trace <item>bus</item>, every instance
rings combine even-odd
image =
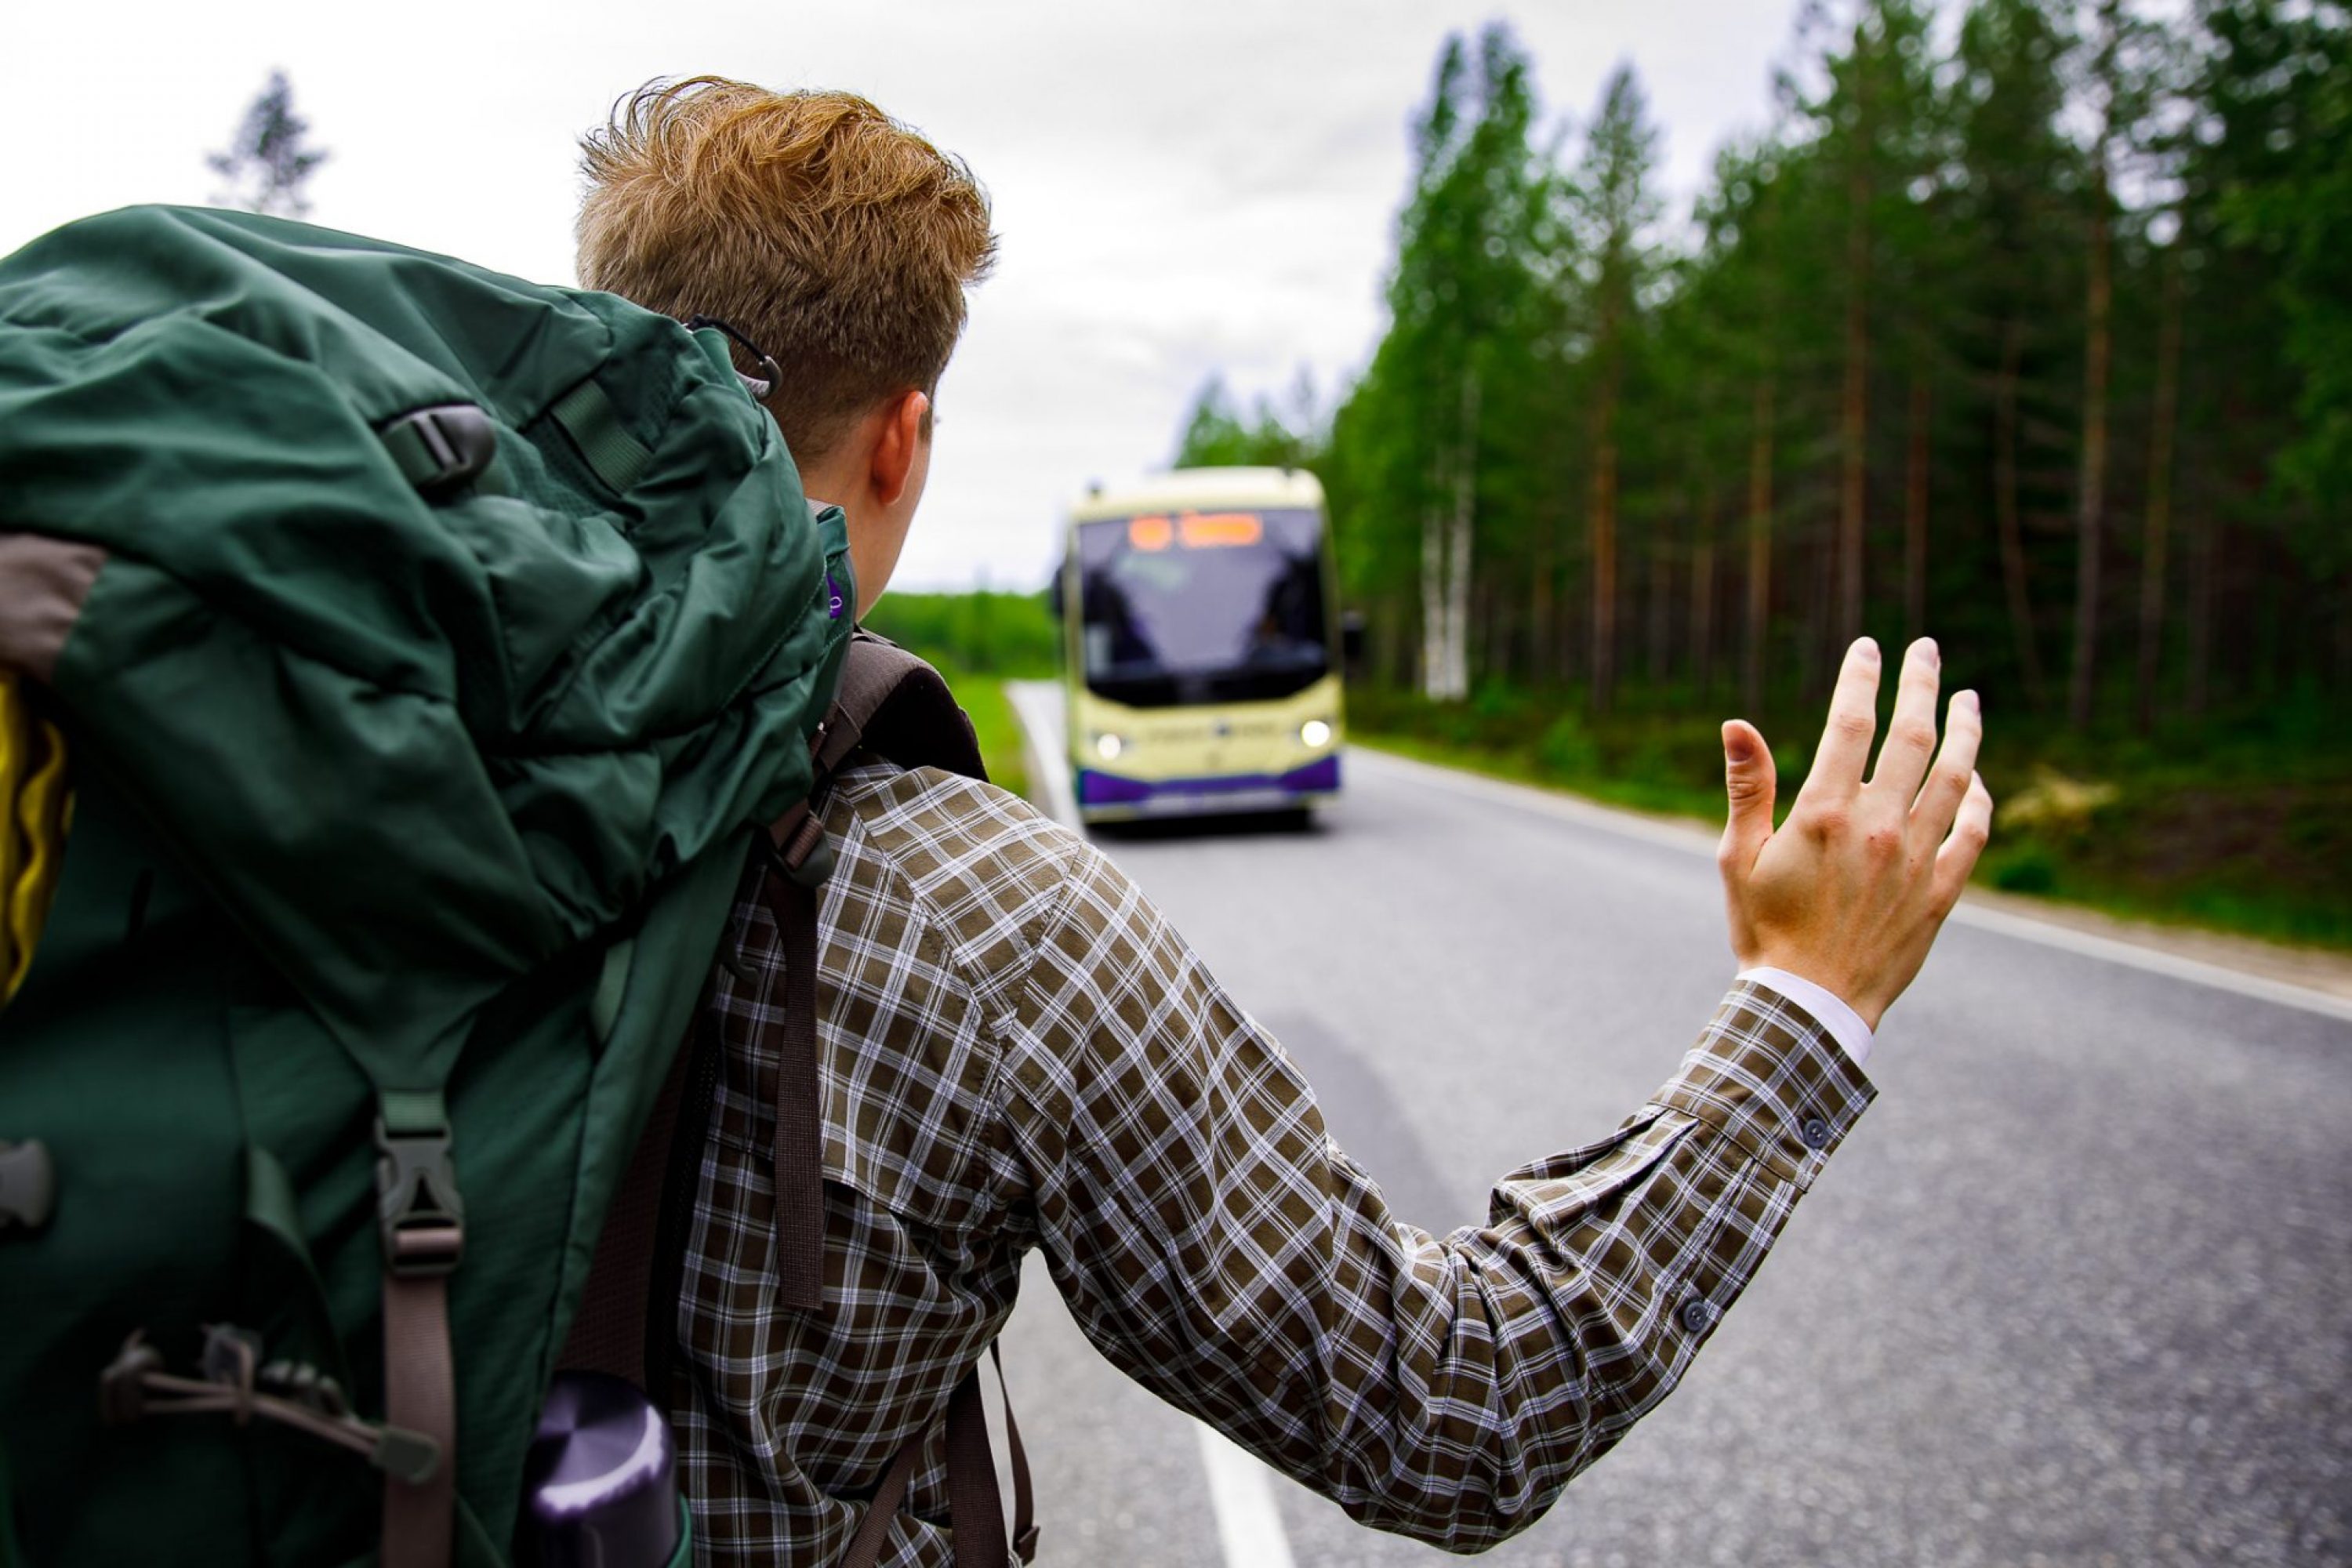
[[[1095,488],[1071,506],[1065,559],[1055,595],[1064,626],[1069,758],[1078,813],[1088,822],[1246,811],[1307,814],[1339,796],[1343,687],[1334,570],[1320,486],[1312,474],[1287,468],[1223,468],[1178,470],[1118,489]]]

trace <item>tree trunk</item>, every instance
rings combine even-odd
[[[1769,376],[1759,379],[1754,395],[1748,483],[1747,601],[1741,673],[1742,702],[1750,716],[1760,715],[1763,689],[1764,662],[1771,591],[1772,542],[1773,385]]]
[[[1604,360],[1594,415],[1593,461],[1590,507],[1593,584],[1591,609],[1591,706],[1596,712],[1606,713],[1612,705],[1615,675],[1617,570],[1617,450],[1614,432],[1616,391],[1612,364],[1614,323],[1604,307],[1601,346],[1597,351]]]
[[[1422,547],[1422,615],[1423,633],[1422,681],[1424,696],[1433,700],[1444,700],[1446,696],[1446,602],[1444,590],[1444,549],[1443,513],[1433,502],[1424,509]]]
[[[2120,90],[2117,60],[2122,27],[2119,0],[2099,0],[2097,10],[2098,51],[2092,69],[2095,81],[2103,91],[2099,129],[2093,152],[2088,235],[2084,425],[2076,516],[2077,552],[2076,592],[2068,706],[2071,723],[2079,732],[2090,723],[2095,689],[2108,437],[2110,363],[2112,351],[2112,268],[2110,170]]]
[[[1695,512],[1689,588],[1690,609],[1689,670],[1695,691],[1703,695],[1711,689],[1710,668],[1713,654],[1715,566],[1714,520],[1710,500],[1703,495]]]
[[[1905,598],[1907,639],[1915,640],[1927,635],[1927,585],[1930,464],[1929,416],[1930,413],[1929,382],[1923,367],[1914,367],[1909,392],[1905,519]]]
[[[1841,487],[1836,552],[1836,605],[1840,645],[1849,645],[1861,635],[1864,619],[1864,552],[1866,476],[1869,245],[1868,212],[1871,190],[1866,152],[1870,132],[1865,98],[1848,176],[1849,221],[1846,240],[1847,290],[1844,334],[1843,382],[1841,406]]]
[[[2149,474],[2142,561],[2137,689],[2137,721],[2141,734],[2150,732],[2155,722],[2155,694],[2161,654],[2172,497],[2172,476],[2178,415],[2178,379],[2181,333],[2182,286],[2178,241],[2167,253],[2161,293],[2158,356],[2152,415]]]
[[[1841,630],[1830,616],[1809,617],[1801,641],[1799,677],[1801,689],[1808,702],[1819,700],[1842,665],[1843,645],[1839,640]],[[1834,604],[1837,593],[1839,555],[1835,538],[1824,538],[1811,552],[1811,602],[1821,605]]]
[[[1666,678],[1670,657],[1672,575],[1668,552],[1664,540],[1658,537],[1654,521],[1649,558],[1649,606],[1647,634],[1647,675],[1653,685],[1662,683]]]
[[[2042,702],[2042,680],[2030,600],[2019,510],[2018,479],[2018,384],[2023,347],[2024,324],[2014,318],[2005,324],[2000,369],[1995,390],[1994,498],[2004,584],[2022,684],[2029,707],[2039,709]]]
[[[2095,174],[2090,239],[2084,420],[2077,502],[2077,584],[2069,702],[2069,720],[2079,732],[2090,721],[2095,686],[2105,481],[2107,454],[2108,377],[2111,345],[2111,291],[2109,228],[2104,137],[2100,148],[2101,166]]]
[[[1538,685],[1549,684],[1553,678],[1554,553],[1551,520],[1548,516],[1538,519],[1538,540],[1534,556],[1530,584],[1528,645],[1530,682]]]
[[[1475,622],[1483,634],[1481,667],[1493,679],[1508,682],[1511,672],[1511,638],[1514,629],[1501,602],[1502,596],[1498,585],[1489,580],[1477,584],[1472,596],[1478,608]]]
[[[1473,534],[1475,521],[1480,385],[1475,368],[1465,375],[1461,435],[1454,469],[1454,506],[1451,522],[1446,604],[1447,624],[1447,698],[1457,700],[1468,695],[1468,660],[1469,613]]]
[[[2210,496],[2205,505],[2192,508],[2190,591],[2189,607],[2186,710],[2192,719],[2202,718],[2209,708],[2214,576],[2217,567],[2217,525],[2212,518]]]

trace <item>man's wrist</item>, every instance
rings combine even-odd
[[[1742,968],[1736,979],[1767,987],[1811,1013],[1857,1068],[1864,1067],[1874,1041],[1874,1030],[1847,1001],[1824,986],[1785,970],[1765,964]]]

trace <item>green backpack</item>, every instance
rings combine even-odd
[[[0,1563],[504,1563],[530,1439],[614,1191],[700,992],[754,833],[809,794],[810,742],[837,682],[856,601],[841,514],[812,511],[777,434],[731,364],[726,342],[603,295],[535,286],[443,258],[289,223],[214,211],[137,208],[74,224],[0,261],[0,658],[64,738],[74,803],[59,881],[22,987],[0,1013]]]

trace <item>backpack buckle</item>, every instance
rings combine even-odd
[[[463,1206],[457,1189],[448,1127],[393,1133],[380,1116],[375,1122],[375,1142],[382,1154],[377,1165],[380,1235],[385,1264],[391,1273],[406,1278],[447,1275],[457,1267],[464,1250]]]
[[[833,847],[821,820],[807,803],[802,803],[770,828],[768,837],[770,858],[776,869],[794,886],[813,890],[827,881],[836,862]]]
[[[481,409],[467,403],[421,407],[391,421],[379,432],[380,438],[410,485],[428,500],[439,500],[486,472],[497,455],[496,426]]]

